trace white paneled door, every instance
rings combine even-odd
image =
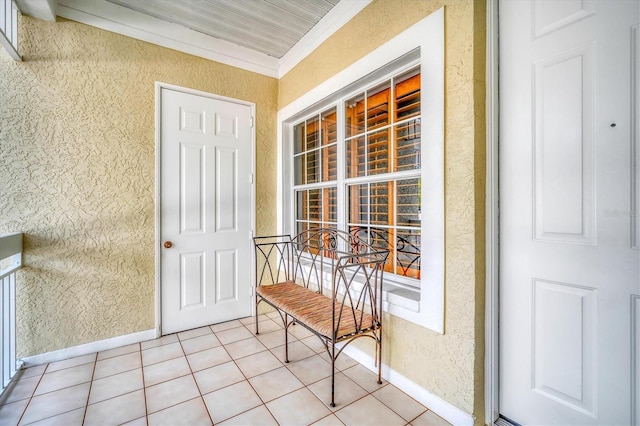
[[[161,325],[162,335],[251,315],[251,245],[253,200],[252,191],[252,143],[253,139],[252,106],[241,103],[162,88],[160,94],[161,216]]]
[[[638,129],[640,69],[640,1],[581,1],[503,0],[499,2],[500,60],[500,360],[499,407],[502,415],[520,424],[607,425],[640,424],[640,369],[639,336],[640,328],[640,266],[638,200],[640,188]]]

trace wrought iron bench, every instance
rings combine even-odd
[[[285,334],[285,362],[289,362],[288,349],[288,339],[289,327],[293,324],[300,324],[320,338],[331,360],[331,406],[335,408],[335,361],[346,345],[361,337],[371,337],[376,343],[376,363],[378,367],[378,383],[381,383],[382,325],[382,289],[384,265],[390,252],[372,246],[365,241],[349,233],[332,229],[315,229],[305,231],[292,238],[287,235],[254,238],[256,261],[256,313],[261,302],[269,304],[279,312],[284,324]],[[258,318],[256,314],[256,334],[259,334]]]

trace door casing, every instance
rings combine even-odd
[[[212,99],[246,105],[251,108],[251,115],[255,118],[255,103],[223,96],[156,81],[155,86],[155,221],[155,284],[155,333],[157,338],[162,335],[161,312],[161,235],[161,154],[161,135],[160,128],[161,106],[161,89],[167,89]],[[256,149],[256,124],[255,119],[251,133],[251,171],[254,181],[251,187],[251,228],[256,230],[255,203],[255,169],[256,163],[255,159]],[[255,272],[253,266],[253,254],[251,264],[251,285],[255,280]],[[251,313],[255,316],[255,304],[251,302]]]

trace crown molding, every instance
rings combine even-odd
[[[280,78],[293,68],[327,39],[369,4],[372,0],[342,0],[328,13],[295,45],[280,59],[189,29],[179,25],[164,21],[104,0],[58,0],[56,10],[57,16],[158,45],[271,77]]]

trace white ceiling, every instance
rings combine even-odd
[[[44,19],[58,16],[159,45],[273,77],[280,78],[371,2],[371,0],[32,0],[15,0],[22,13]],[[48,5],[49,11],[41,10]]]
[[[162,20],[180,25],[216,38],[249,48],[279,59],[287,52],[337,4],[339,0],[171,0],[106,0],[112,3],[149,15]]]

